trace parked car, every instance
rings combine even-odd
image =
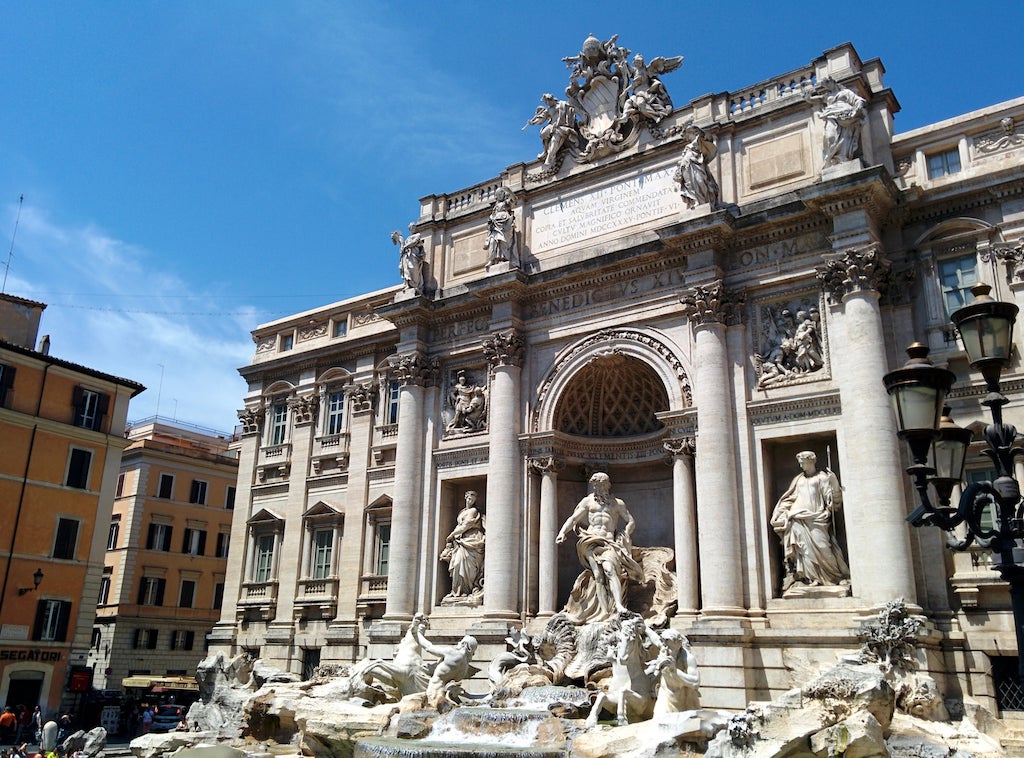
[[[185,715],[186,711],[185,707],[181,705],[171,704],[157,705],[154,711],[151,732],[157,733],[164,732],[173,731]]]

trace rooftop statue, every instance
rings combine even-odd
[[[530,125],[543,125],[540,132],[543,148],[536,158],[543,160],[544,169],[554,169],[559,152],[563,146],[577,147],[579,141],[576,111],[570,103],[559,100],[549,93],[542,95],[542,105],[538,106],[535,114],[522,129]]]
[[[692,209],[699,205],[708,204],[713,211],[719,206],[720,191],[719,186],[710,169],[710,162],[717,154],[717,145],[714,139],[698,126],[690,124],[684,129],[685,146],[681,155],[674,178],[680,185],[680,194],[688,209]]]
[[[399,231],[392,231],[391,236],[392,242],[400,248],[399,270],[405,285],[418,293],[422,293],[424,286],[425,250],[422,235],[413,231],[415,224],[409,224],[410,235],[404,239]]]
[[[673,111],[672,103],[660,76],[680,68],[682,56],[653,58],[649,64],[639,53],[629,62],[630,50],[617,44],[618,34],[603,42],[591,35],[584,41],[580,53],[563,59],[570,71],[570,81],[565,91],[569,102],[561,101],[549,94],[543,96],[543,104],[528,124],[548,124],[540,132],[544,148],[538,158],[542,159],[545,172],[557,170],[562,151],[568,150],[576,162],[588,162],[602,156],[616,153],[636,144],[643,124],[657,124]]]
[[[775,507],[770,520],[772,526],[782,539],[785,565],[784,594],[806,587],[839,586],[848,588],[850,572],[839,546],[831,530],[835,513],[842,505],[842,491],[837,477],[831,470],[823,471],[817,469],[815,452],[803,451],[796,456],[802,470],[794,479]]]
[[[484,246],[488,253],[488,266],[503,262],[507,262],[518,267],[514,208],[515,202],[515,195],[506,187],[499,187],[495,192],[495,201],[488,220],[488,231]]]
[[[823,165],[826,167],[861,158],[861,132],[865,117],[866,101],[857,94],[828,77],[813,92],[805,91],[803,96],[807,101],[821,104],[820,116],[825,120],[823,143]]]

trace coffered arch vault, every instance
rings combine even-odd
[[[670,340],[658,330],[647,328],[614,328],[594,333],[570,345],[558,354],[538,388],[532,420],[533,432],[559,431],[578,435],[623,436],[656,432],[654,413],[660,411],[679,411],[691,405],[691,394],[687,368]],[[630,387],[629,396],[617,396],[617,390]]]

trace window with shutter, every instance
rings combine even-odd
[[[0,407],[6,407],[7,398],[13,387],[16,370],[14,366],[4,364],[0,364]]]

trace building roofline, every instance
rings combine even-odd
[[[128,379],[103,372],[78,364],[51,356],[38,351],[26,348],[0,339],[0,349],[5,350],[41,361],[52,365],[64,367],[89,376],[133,389],[132,398],[147,388],[142,384]]]
[[[45,310],[47,308],[47,304],[42,302],[32,300],[7,293],[0,293],[0,299],[6,300],[33,307],[37,307],[41,310]]]

